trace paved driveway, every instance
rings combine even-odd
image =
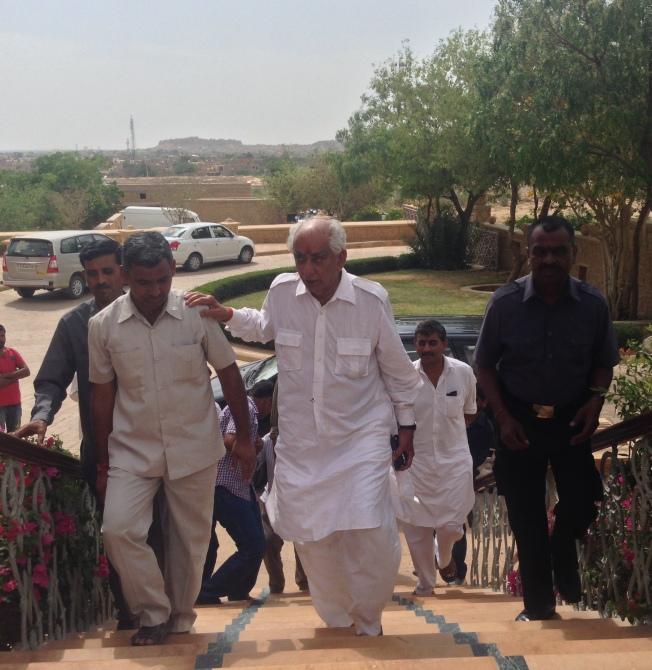
[[[61,316],[88,297],[75,301],[67,299],[61,292],[37,292],[32,299],[21,299],[14,290],[0,291],[0,323],[7,328],[7,345],[17,349],[25,359],[33,375],[21,381],[23,423],[29,419],[33,402],[33,376],[37,373],[55,328]],[[293,264],[291,254],[286,253],[278,255],[259,256],[249,265],[239,265],[227,263],[210,266],[194,273],[180,272],[176,275],[173,284],[174,288],[188,290],[212,280],[227,276],[276,267],[286,267]],[[66,447],[78,454],[79,440],[79,426],[77,404],[66,398],[49,431],[61,435]],[[357,258],[404,253],[407,249],[403,246],[349,250],[349,258]]]

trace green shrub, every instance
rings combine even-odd
[[[392,208],[387,212],[385,216],[385,220],[403,220],[405,217],[403,210],[399,208]]]
[[[361,210],[355,213],[351,216],[351,220],[355,222],[364,221],[381,221],[383,217],[381,211],[375,208],[369,208],[367,209]]]
[[[624,348],[631,342],[641,343],[649,334],[648,330],[649,324],[641,322],[623,321],[617,321],[613,323],[616,334],[619,347]]]
[[[224,278],[200,286],[193,290],[205,293],[212,294],[221,302],[226,302],[230,299],[251,293],[268,289],[276,276],[285,272],[295,272],[295,267],[285,267],[242,274]],[[418,259],[412,254],[404,254],[398,257],[389,256],[348,260],[345,268],[353,274],[360,275],[370,274],[418,267]]]
[[[469,236],[469,227],[461,225],[458,220],[447,212],[444,212],[432,222],[428,221],[425,215],[420,210],[415,227],[415,235],[409,244],[419,261],[419,267],[428,269],[443,270],[459,270],[467,267],[466,259]]]

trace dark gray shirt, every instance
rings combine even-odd
[[[531,274],[497,290],[489,301],[475,352],[477,366],[488,368],[497,367],[499,378],[506,392],[524,402],[552,405],[568,405],[580,403],[589,395],[591,375],[596,368],[611,368],[619,361],[618,347],[606,300],[596,288],[570,276],[567,292],[553,305],[547,305],[535,292]]]
[[[51,424],[62,403],[66,396],[67,389],[76,372],[77,377],[80,417],[83,437],[81,458],[83,462],[89,459],[94,462],[90,413],[90,395],[88,341],[88,321],[98,310],[94,299],[78,306],[67,313],[60,319],[34,383],[35,395],[35,403],[32,413],[32,419],[39,419]]]

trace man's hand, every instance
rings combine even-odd
[[[96,466],[96,481],[95,485],[97,496],[102,507],[104,506],[106,494],[108,475],[108,464],[98,463]]]
[[[580,432],[573,436],[570,441],[570,445],[577,445],[589,439],[599,426],[599,418],[603,402],[602,397],[597,395],[591,397],[577,412],[570,424],[572,428],[580,428]]]
[[[29,436],[36,435],[37,437],[37,442],[39,446],[43,446],[47,425],[45,421],[36,419],[18,428],[13,434],[13,436],[23,439]]]
[[[499,424],[501,443],[509,450],[519,451],[527,449],[530,445],[522,425],[506,412],[504,412],[496,418]]]
[[[256,464],[256,451],[253,443],[247,440],[241,441],[236,440],[231,450],[231,455],[235,462],[239,464],[243,478],[246,482],[250,482],[254,473]]]
[[[184,296],[186,305],[190,307],[208,306],[208,309],[205,309],[200,312],[202,317],[207,317],[212,318],[220,322],[226,322],[230,320],[233,314],[232,308],[225,306],[218,302],[214,296],[196,292],[187,292]]]
[[[404,429],[398,428],[398,438],[399,442],[398,447],[393,453],[392,460],[398,460],[404,453],[406,457],[406,461],[404,465],[397,470],[401,471],[406,470],[411,466],[413,460],[414,454],[413,440],[414,436],[414,430],[410,429]]]

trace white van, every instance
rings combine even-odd
[[[127,206],[123,211],[123,228],[138,229],[161,228],[165,228],[176,224],[200,222],[199,216],[194,211],[178,208],[138,206]]]

